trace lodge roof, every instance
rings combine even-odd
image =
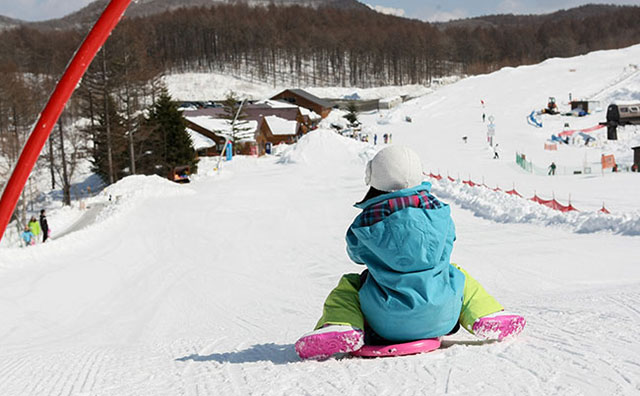
[[[322,107],[331,109],[333,105],[329,102],[314,95],[304,90],[300,89],[287,89],[274,96],[274,98],[278,96],[287,91],[292,93],[314,103]]]

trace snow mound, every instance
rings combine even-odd
[[[152,197],[161,197],[174,196],[186,194],[190,195],[195,193],[195,191],[183,185],[175,183],[167,179],[162,178],[156,175],[146,176],[140,175],[129,176],[106,188],[104,193],[109,195],[114,199],[118,200],[136,198],[136,199]]]
[[[406,122],[406,114],[402,111],[396,110],[391,111],[386,114],[380,114],[380,117],[375,121],[379,125],[383,125],[398,124],[404,121]]]
[[[606,102],[621,104],[625,104],[623,102],[636,103],[640,100],[640,94],[637,90],[626,87],[622,87],[617,89],[608,95]]]
[[[290,163],[324,166],[336,166],[356,164],[364,164],[375,155],[376,150],[371,145],[357,141],[353,139],[342,136],[331,130],[325,129],[319,129],[309,133],[304,136],[294,145],[283,152],[278,162],[284,164],[292,164]]]
[[[524,223],[532,223],[547,226],[564,226],[576,233],[592,233],[606,231],[619,235],[640,236],[640,212],[633,213],[607,214],[599,212],[574,212],[562,213],[529,200],[480,187],[471,187],[460,182],[453,182],[433,181],[433,191],[440,198],[469,210],[479,217],[505,224]]]

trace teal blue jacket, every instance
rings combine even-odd
[[[348,229],[346,238],[348,255],[357,264],[367,264],[369,274],[359,292],[361,309],[369,326],[380,336],[388,340],[402,342],[441,336],[450,332],[458,321],[460,315],[465,278],[463,273],[450,264],[450,257],[455,237],[455,229],[448,205],[443,204],[438,208],[425,208],[408,207],[397,211],[370,226],[360,226],[360,214]],[[356,205],[362,209],[389,199],[414,195],[420,191],[429,191],[431,185],[426,182],[418,186],[382,195]]]

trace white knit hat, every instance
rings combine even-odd
[[[368,163],[366,169],[365,180],[366,184],[380,191],[391,192],[415,186],[420,184],[424,178],[423,174],[422,163],[417,153],[407,147],[401,146],[389,146],[379,151]]]

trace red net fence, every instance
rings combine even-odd
[[[555,196],[548,200],[541,198],[535,192],[534,196],[528,199],[539,204],[558,211],[566,213],[567,212],[580,211],[571,204],[570,199],[567,205],[563,205],[562,203],[555,199]],[[526,198],[515,189],[515,185],[511,190],[503,190],[498,187],[494,188],[491,188],[484,183],[476,183],[469,178],[468,180],[462,180],[462,183],[471,187],[482,187],[497,192],[501,192],[524,199]],[[445,179],[441,175],[430,172],[426,175],[433,179],[440,181],[456,182],[457,180],[448,175]],[[610,214],[610,211],[606,209],[604,203],[602,207],[598,212]]]

